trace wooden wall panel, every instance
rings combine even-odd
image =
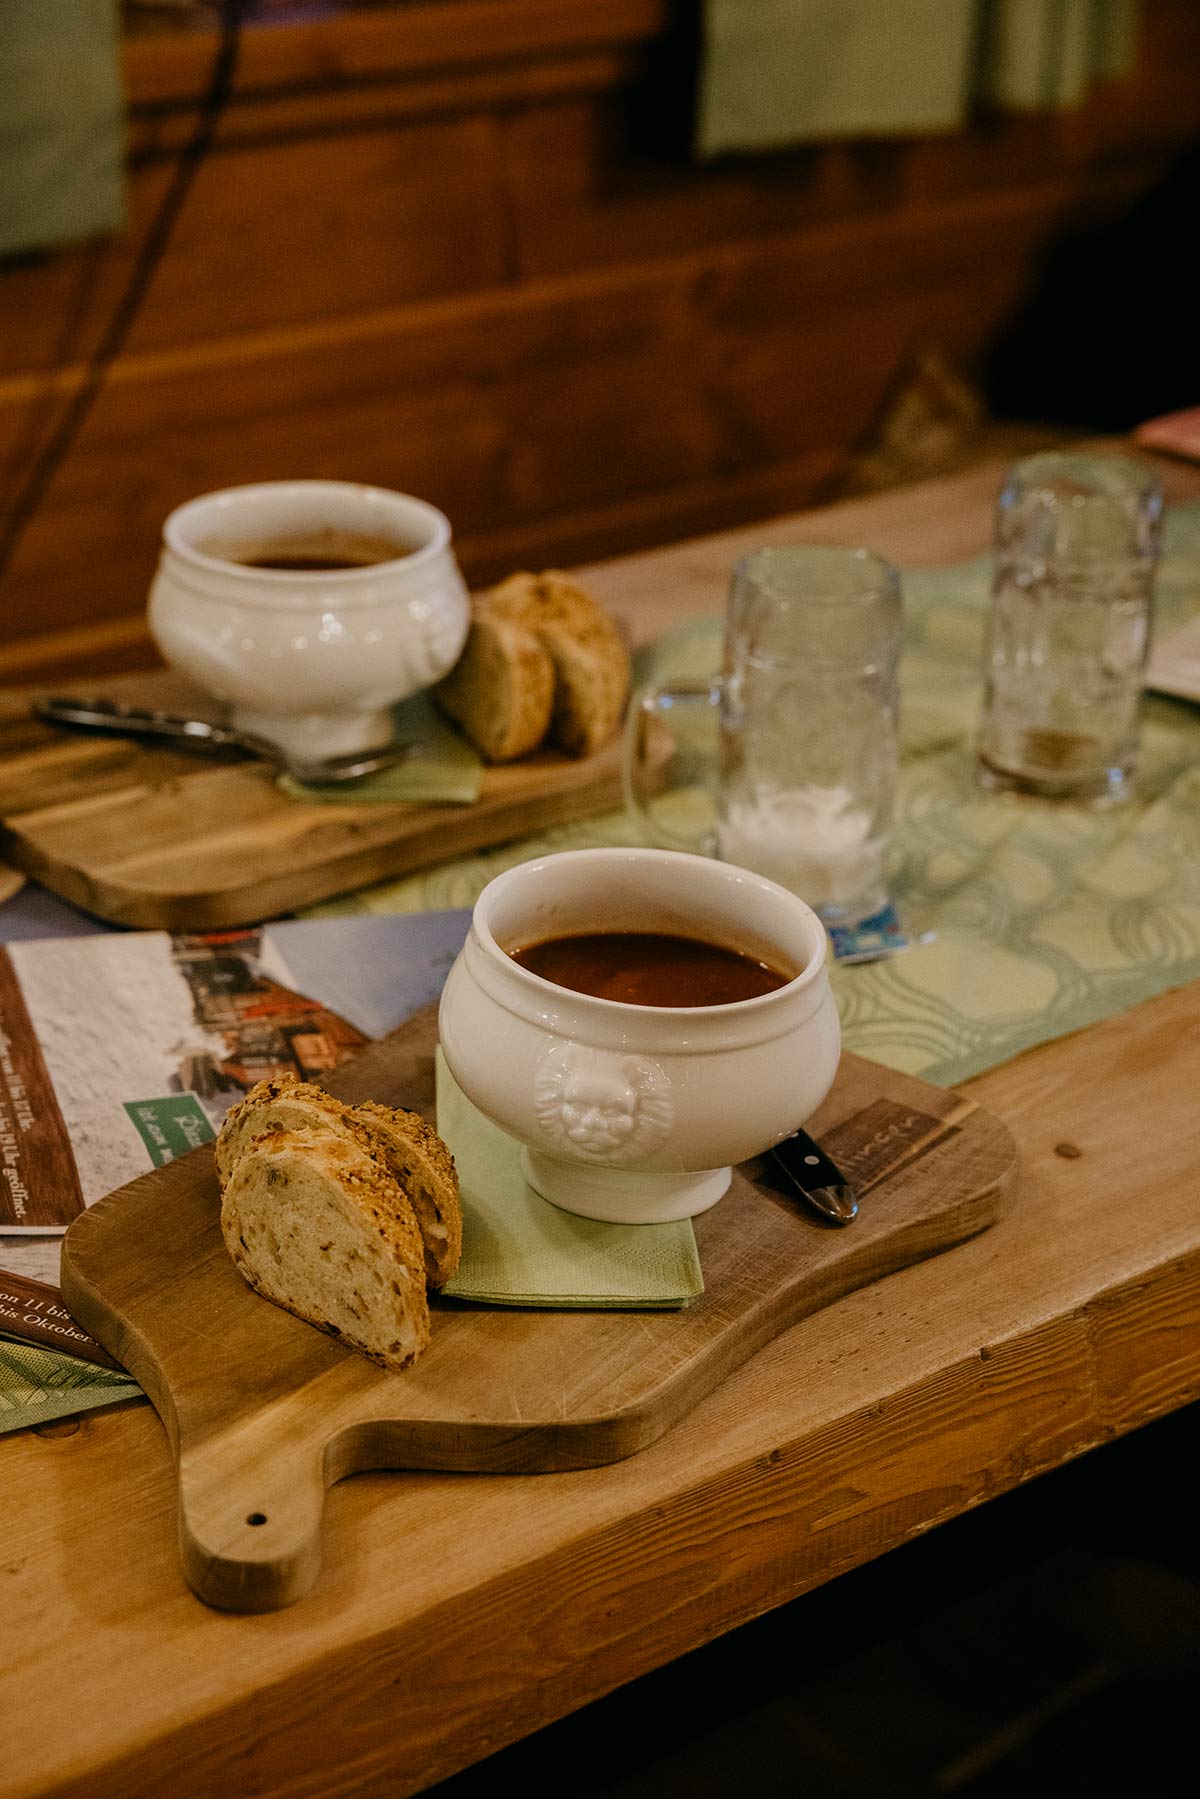
[[[386,0],[369,0],[360,11],[351,0],[330,0],[316,17],[299,15],[291,24],[272,23],[245,33],[237,84],[239,96],[306,86],[321,88],[348,81],[420,76],[526,60],[540,54],[577,55],[597,46],[628,43],[640,46],[656,41],[669,28],[677,0],[401,0],[393,11]],[[211,54],[203,32],[182,31],[157,38],[135,38],[126,49],[128,81],[136,101],[146,105],[190,103],[205,79]]]
[[[719,259],[690,256],[442,304],[415,315],[401,309],[352,335],[338,322],[208,347],[201,372],[192,352],[129,359],[97,407],[9,576],[8,591],[50,631],[76,625],[83,599],[93,617],[132,611],[149,578],[158,520],[199,487],[302,473],[374,480],[426,494],[458,520],[464,562],[479,579],[496,573],[476,540],[510,525],[617,505],[631,492],[669,495],[696,482],[801,458],[816,446],[849,442],[865,427],[889,374],[912,347],[930,336],[960,351],[1006,310],[1046,230],[1047,196],[1039,192],[980,217],[972,205],[927,209],[921,222],[886,217],[768,240]],[[87,596],[78,593],[79,544],[91,545]]]
[[[491,171],[495,160],[494,121],[483,118],[405,123],[223,147],[203,165],[128,346],[128,353],[190,343],[494,286],[506,278],[501,195]],[[62,273],[66,257],[10,270],[0,285],[0,300],[13,322],[0,339],[0,373],[12,374],[44,362],[69,286]],[[130,227],[104,257],[104,283],[92,311],[86,349],[120,288],[165,184],[169,164],[157,159],[133,170]]]
[[[1064,231],[1121,214],[1200,127],[1200,10],[1181,0],[1148,0],[1149,27],[1137,75],[1060,119],[1011,121],[909,146],[840,146],[695,168],[652,117],[671,8],[651,0],[436,0],[250,32],[238,91],[130,342],[0,589],[0,675],[116,664],[148,654],[139,620],[164,512],[193,492],[287,473],[373,480],[423,493],[451,513],[468,575],[483,581],[520,562],[592,557],[802,504],[829,482],[909,354],[931,343],[969,365],[1020,301],[1042,256]],[[48,400],[61,405],[128,269],[211,58],[211,40],[188,32],[136,41],[130,51],[133,165],[131,230],[105,248],[64,251],[0,270],[0,472],[25,444],[31,415],[48,412],[47,362],[74,346]],[[93,311],[72,337],[71,298],[98,265]]]
[[[1146,0],[1139,60],[1130,78],[1099,87],[1084,106],[1057,114],[982,118],[967,131],[911,140],[834,144],[756,158],[726,158],[707,166],[687,162],[674,139],[661,156],[621,153],[626,140],[652,141],[655,89],[631,82],[585,98],[567,98],[514,112],[504,123],[505,178],[516,218],[522,271],[526,278],[708,245],[726,244],[820,223],[965,198],[980,204],[1052,177],[1073,178],[1079,198],[1116,166],[1159,166],[1200,132],[1200,7],[1187,0]]]

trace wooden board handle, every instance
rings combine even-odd
[[[179,1544],[185,1579],[201,1599],[217,1608],[241,1613],[272,1611],[295,1602],[311,1588],[320,1570],[322,1521],[327,1483],[323,1442],[297,1440],[264,1453],[261,1436],[256,1444],[235,1442],[243,1433],[233,1431],[227,1452],[216,1456],[207,1455],[202,1465],[184,1457],[180,1463]]]

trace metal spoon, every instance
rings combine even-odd
[[[303,784],[345,783],[393,767],[412,755],[413,743],[392,744],[378,751],[352,752],[321,761],[302,761],[288,755],[280,746],[263,737],[212,722],[122,705],[116,701],[51,697],[36,701],[32,709],[37,717],[48,722],[107,733],[167,741],[195,749],[236,748],[276,766]]]

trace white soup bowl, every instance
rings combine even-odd
[[[330,481],[283,481],[234,488],[196,498],[169,514],[149,607],[150,630],[166,660],[231,708],[234,726],[272,740],[286,752],[309,761],[383,747],[393,735],[392,704],[441,679],[459,657],[469,625],[469,597],[451,549],[449,523],[443,514],[423,500],[373,487]],[[296,570],[250,566],[253,557],[283,552],[312,557],[347,542],[375,544],[384,560],[329,569]]]
[[[562,1208],[593,1218],[628,1223],[662,1222],[702,1213],[726,1192],[733,1165],[771,1148],[808,1120],[832,1085],[839,1057],[841,1031],[825,965],[826,932],[811,907],[776,883],[733,865],[670,850],[613,848],[561,853],[526,863],[493,879],[477,900],[469,937],[444,986],[439,1022],[441,1048],[454,1079],[478,1109],[525,1146],[526,1177],[537,1191]],[[520,966],[508,952],[546,939],[590,932],[648,932],[695,937],[758,957],[793,977],[777,990],[744,1001],[701,1007],[639,1006],[568,990]]]

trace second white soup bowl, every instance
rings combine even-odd
[[[789,891],[749,871],[703,857],[655,849],[598,849],[563,853],[527,863],[493,879],[476,902],[470,934],[443,991],[439,1024],[442,1049],[454,1079],[477,1108],[525,1146],[526,1176],[536,1191],[566,1210],[610,1222],[653,1223],[693,1216],[715,1203],[729,1187],[732,1165],[764,1152],[807,1121],[830,1089],[839,1060],[840,1028],[825,966],[826,932],[812,909]],[[508,952],[550,938],[600,931],[661,933],[699,938],[758,957],[793,977],[774,992],[729,1004],[700,1007],[647,1007],[607,1000],[560,987],[516,963]]]
[[[393,737],[392,705],[446,675],[462,651],[469,624],[469,597],[452,551],[450,525],[442,513],[419,498],[353,483],[329,481],[280,481],[227,489],[192,500],[169,515],[149,606],[150,631],[166,660],[231,708],[234,726],[273,741],[288,753],[309,761],[384,747]],[[307,570],[259,566],[256,557],[296,544],[308,555],[325,540],[364,539],[396,549],[394,555],[364,564]]]

